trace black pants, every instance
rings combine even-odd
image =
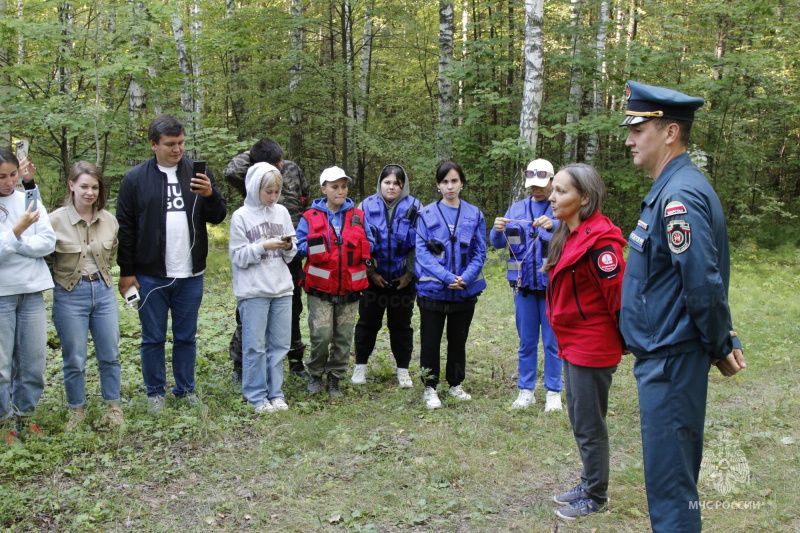
[[[466,350],[465,348],[471,322],[474,314],[475,302],[460,302],[454,309],[450,309],[445,305],[443,310],[420,306],[420,366],[423,373],[423,381],[426,387],[436,388],[439,382],[440,372],[440,345],[446,323],[447,331],[447,353],[445,378],[451,387],[461,384],[465,377]]]
[[[411,321],[416,294],[414,286],[410,284],[401,290],[384,289],[371,284],[364,292],[359,302],[359,318],[355,328],[354,342],[355,346],[356,364],[366,364],[374,348],[378,334],[382,326],[384,313],[386,311],[390,340],[390,345],[397,364],[397,368],[407,369],[409,365],[413,348],[413,329],[411,325]]]
[[[608,497],[607,492],[609,480],[610,455],[608,431],[606,420],[609,393],[613,374],[618,366],[596,368],[576,365],[564,360],[563,371],[568,413],[583,466],[581,481],[583,490],[598,503],[604,503]]]
[[[287,356],[291,372],[304,371],[303,358],[306,346],[302,341],[300,326],[300,318],[303,308],[302,298],[303,290],[297,285],[302,273],[302,259],[296,256],[288,265],[293,280],[294,286],[292,301],[291,344]],[[236,327],[230,343],[229,352],[230,359],[234,362],[234,366],[242,364],[242,328],[241,319],[237,305],[236,316]]]

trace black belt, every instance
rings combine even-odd
[[[89,275],[83,275],[81,276],[81,280],[89,282],[96,281],[100,280],[101,278],[99,271]]]

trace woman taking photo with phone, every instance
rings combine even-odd
[[[71,411],[65,431],[75,430],[85,419],[85,371],[88,349],[88,335],[91,331],[98,366],[102,398],[108,407],[101,421],[113,427],[124,422],[120,402],[119,322],[117,301],[110,271],[117,248],[118,223],[114,215],[105,210],[107,195],[106,185],[96,165],[81,160],[71,167],[67,180],[67,189],[63,206],[52,213],[51,220],[57,239],[55,252],[47,258],[55,282],[52,318],[61,342],[65,391],[68,405]]]
[[[440,375],[440,344],[446,323],[447,331],[447,347],[446,380],[450,386],[449,395],[462,400],[470,400],[471,396],[463,388],[461,384],[465,378],[466,342],[478,296],[487,287],[482,271],[486,256],[486,232],[484,214],[476,207],[459,198],[465,182],[464,174],[459,164],[449,161],[438,165],[435,176],[441,199],[423,208],[419,215],[416,238],[416,267],[418,302],[420,313],[420,365],[425,386],[424,400],[429,410],[441,407],[437,391]]]
[[[56,239],[46,211],[38,201],[30,201],[26,209],[25,194],[14,190],[20,175],[20,162],[8,148],[0,148],[0,423],[5,441],[10,444],[16,441],[20,431],[28,426],[27,418],[33,413],[43,390],[46,355],[46,318],[43,291],[53,287],[53,282],[43,258],[54,250]],[[25,160],[24,172],[32,175],[36,168]],[[9,426],[16,416],[17,427]],[[37,426],[29,426],[31,431],[38,432]]]
[[[550,272],[550,281],[547,291],[548,317],[557,340],[560,358],[564,360],[563,371],[568,413],[582,462],[581,482],[568,491],[553,498],[562,507],[555,512],[559,517],[569,520],[603,511],[607,508],[610,457],[608,430],[606,422],[609,389],[624,348],[618,322],[625,265],[622,252],[625,241],[619,228],[600,212],[606,199],[606,189],[599,174],[593,167],[583,164],[571,164],[564,167],[555,175],[550,200],[554,217],[561,221],[550,242],[549,254],[542,270]]]

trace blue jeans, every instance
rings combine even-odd
[[[69,407],[73,409],[83,407],[85,403],[85,371],[88,348],[88,335],[91,331],[98,367],[102,397],[108,403],[118,403],[120,399],[119,326],[118,306],[114,288],[106,286],[102,279],[92,282],[81,280],[70,292],[57,283],[54,288],[52,318],[61,342],[65,391]]]
[[[245,398],[254,406],[260,406],[263,402],[285,397],[282,390],[283,378],[283,361],[290,347],[291,341],[292,303],[292,294],[284,297],[274,298],[255,298],[240,300],[238,306],[242,322],[243,359],[242,364],[242,391]]]
[[[34,411],[44,387],[44,374],[46,359],[46,316],[43,292],[34,292],[25,294],[0,296],[0,420],[4,420],[14,415],[28,416]]]
[[[175,387],[171,390],[175,396],[181,397],[193,392],[195,387],[194,374],[196,355],[196,335],[198,314],[203,294],[203,275],[186,278],[166,278],[137,275],[137,279],[140,285],[139,315],[142,327],[141,360],[143,377],[148,396],[165,396],[166,376],[165,347],[168,317],[171,312],[173,337],[172,366]]]
[[[534,390],[537,377],[537,356],[540,327],[543,347],[544,387],[549,391],[562,391],[562,361],[558,356],[558,349],[557,342],[546,315],[546,298],[530,294],[524,295],[520,290],[514,298],[516,313],[516,325],[520,341],[518,355],[518,388]]]

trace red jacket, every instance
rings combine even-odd
[[[565,241],[560,260],[550,272],[550,284],[547,290],[548,319],[557,339],[559,350],[559,357],[577,365],[589,367],[611,367],[620,362],[624,345],[619,329],[619,313],[621,305],[621,293],[625,267],[622,249],[626,242],[619,228],[600,212],[596,212],[571,232]]]

